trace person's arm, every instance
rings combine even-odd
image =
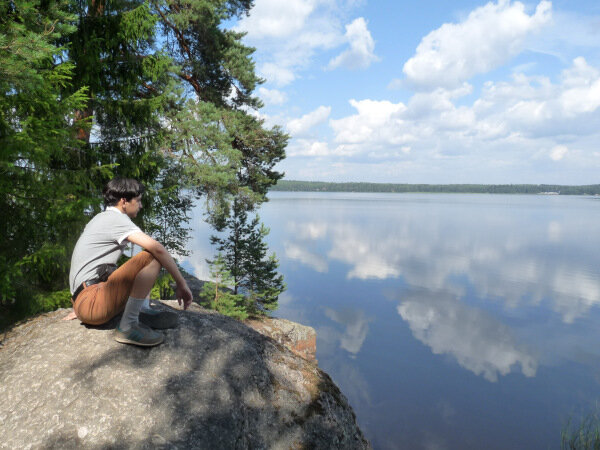
[[[143,232],[135,232],[128,236],[127,240],[143,248],[151,253],[169,273],[173,278],[176,284],[176,290],[175,294],[179,304],[183,304],[184,309],[188,308],[192,301],[193,297],[187,283],[180,272],[175,262],[164,246],[154,239]]]

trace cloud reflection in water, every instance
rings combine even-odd
[[[491,381],[516,370],[528,377],[534,376],[540,363],[541,335],[534,337],[523,328],[513,330],[509,325],[511,319],[505,320],[485,311],[499,304],[508,318],[525,319],[534,307],[552,311],[557,320],[567,325],[585,317],[593,307],[600,305],[600,281],[592,269],[596,257],[589,242],[580,238],[590,226],[573,219],[578,213],[542,207],[535,198],[471,197],[431,197],[403,196],[390,201],[354,202],[347,208],[337,207],[333,200],[322,208],[306,209],[287,217],[285,240],[285,256],[320,272],[329,271],[334,263],[342,263],[348,280],[399,280],[402,290],[391,297],[398,301],[397,312],[406,321],[415,338],[429,346],[434,354],[449,354],[463,367]],[[368,324],[357,321],[341,335],[336,331],[337,345],[352,354],[360,349],[368,331]],[[329,319],[342,324],[341,312],[329,309],[325,312]],[[536,325],[545,334],[551,333],[546,327],[556,322],[553,318]],[[529,335],[527,346],[519,341]]]
[[[359,310],[346,309],[339,311],[334,310],[330,308],[325,308],[325,316],[338,323],[345,326],[345,330],[340,338],[340,347],[354,355],[359,352],[368,333],[370,318],[367,317],[363,311]]]
[[[397,310],[400,315],[408,324],[415,338],[429,346],[434,354],[451,354],[461,366],[478,375],[483,375],[488,381],[495,382],[499,376],[509,374],[513,366],[520,365],[522,373],[529,377],[535,376],[537,365],[536,359],[524,350],[518,348],[510,328],[483,311],[465,305],[450,294],[443,292],[435,292],[419,290],[404,295]]]
[[[325,273],[328,271],[328,264],[326,259],[317,253],[311,252],[303,246],[297,244],[286,242],[284,247],[285,255],[288,258],[292,260],[297,260],[318,272]]]
[[[594,306],[600,305],[600,283],[587,262],[580,260],[576,249],[570,249],[566,255],[563,251],[569,243],[562,243],[556,251],[561,257],[553,258],[537,249],[556,247],[562,229],[555,221],[549,224],[547,233],[539,234],[534,231],[520,230],[501,221],[494,226],[498,229],[510,230],[499,233],[483,224],[471,224],[472,232],[453,233],[445,228],[454,225],[435,220],[418,221],[405,218],[406,223],[350,223],[346,221],[311,221],[295,223],[294,228],[298,233],[296,241],[288,240],[285,245],[286,255],[320,272],[327,272],[328,262],[323,255],[307,249],[310,243],[311,230],[321,230],[314,240],[328,240],[330,247],[326,254],[329,260],[342,262],[348,265],[347,278],[364,280],[402,277],[412,287],[449,291],[461,296],[464,287],[453,279],[457,276],[466,277],[480,297],[503,302],[506,308],[537,305],[544,300],[549,301],[551,309],[560,314],[564,323],[572,323]]]

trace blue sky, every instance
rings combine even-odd
[[[286,158],[277,168],[286,172],[286,179],[410,183],[529,183],[600,184],[600,2],[570,0],[529,2],[427,1],[305,0],[256,0],[250,16],[237,23],[234,28],[248,32],[244,42],[257,48],[255,55],[257,72],[267,81],[256,91],[266,104],[258,113],[268,125],[281,125],[291,136]]]

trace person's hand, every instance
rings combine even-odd
[[[67,321],[72,320],[78,317],[76,315],[73,311],[66,316],[61,320],[63,320]]]
[[[190,305],[193,299],[193,296],[185,280],[182,284],[178,284],[175,291],[176,297],[179,305],[182,306],[183,303],[183,309],[186,310]]]

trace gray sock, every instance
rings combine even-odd
[[[144,305],[145,299],[140,299],[132,297],[129,297],[122,318],[120,322],[119,327],[122,331],[128,331],[134,325],[138,323],[138,319],[140,311],[143,305]]]
[[[141,310],[144,311],[150,310],[150,301],[148,297],[147,296],[144,300],[144,302]]]

